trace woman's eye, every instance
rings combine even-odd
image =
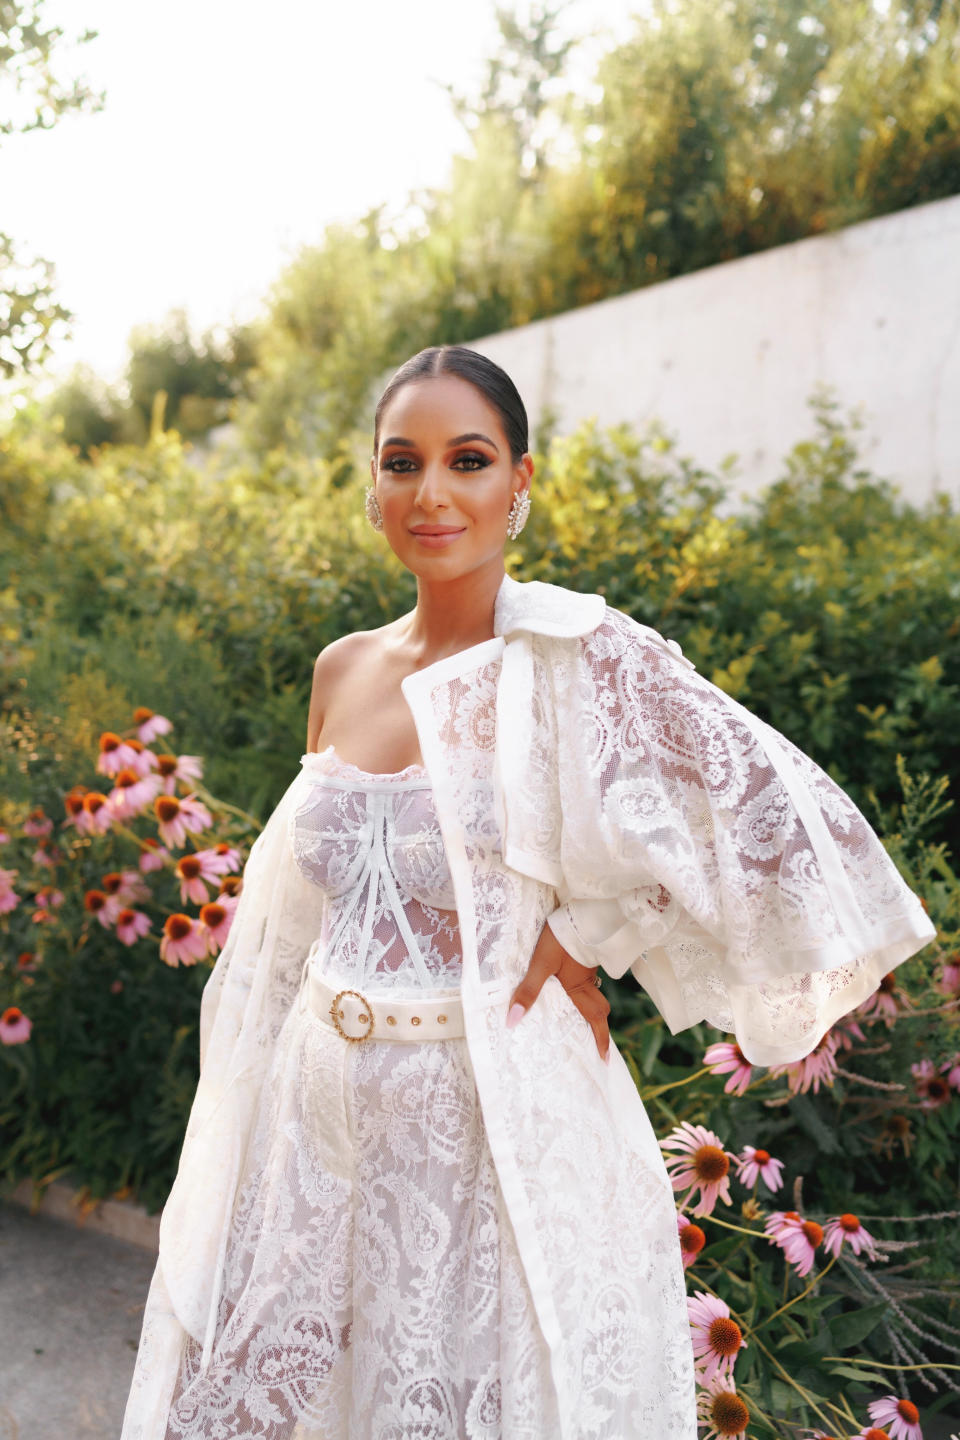
[[[474,461],[479,463],[470,466],[471,469],[476,469],[483,468],[488,464],[492,463],[488,457],[478,452],[467,452],[458,456],[456,463],[457,465],[462,461]]]
[[[400,456],[394,456],[381,463],[381,469],[389,470],[398,473],[408,473],[407,469],[401,469],[400,466],[412,465],[412,461],[408,457]]]

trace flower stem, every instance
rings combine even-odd
[[[754,1237],[764,1238],[764,1232],[757,1230],[752,1230],[724,1221],[712,1213],[709,1217],[702,1218],[709,1218],[710,1222],[737,1233]]]
[[[824,1362],[851,1364],[861,1364],[867,1369],[916,1370],[923,1370],[928,1368],[960,1371],[960,1364],[937,1362],[927,1362],[920,1364],[894,1364],[876,1361],[871,1358],[861,1362],[848,1356],[844,1357],[824,1356]]]
[[[641,1098],[645,1101],[656,1097],[672,1089],[684,1086],[701,1077],[711,1072],[709,1067],[704,1067],[681,1080],[666,1083],[641,1092]]]
[[[818,1417],[824,1424],[829,1426],[830,1422],[828,1418],[818,1406],[808,1392],[796,1381],[776,1358],[763,1344],[760,1340],[755,1338],[755,1332],[749,1332],[751,1340],[766,1357],[790,1386],[795,1389],[805,1403]]]
[[[231,813],[243,819],[255,830],[259,832],[262,828],[261,822],[237,806],[213,796],[202,784],[196,783],[193,790],[206,802],[211,809]]]
[[[785,1312],[803,1300],[816,1286],[835,1264],[838,1257],[833,1255],[822,1271],[821,1270],[798,1296],[782,1305],[763,1320],[755,1327],[755,1331],[760,1329]]]

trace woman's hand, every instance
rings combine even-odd
[[[544,924],[525,975],[513,993],[506,1023],[509,1029],[517,1023],[534,1002],[549,975],[556,976],[580,1012],[591,1025],[601,1058],[609,1064],[610,1038],[607,1019],[611,1006],[596,984],[597,967],[586,967],[579,963],[561,946],[548,925]]]

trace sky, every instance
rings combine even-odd
[[[498,36],[493,0],[311,0],[170,0],[162,7],[125,0],[45,0],[44,23],[62,25],[66,34],[55,74],[64,79],[76,76],[107,96],[102,112],[66,116],[52,129],[7,137],[0,148],[0,227],[14,236],[20,257],[40,256],[55,264],[56,298],[75,313],[72,340],[61,339],[45,371],[51,382],[82,362],[113,384],[126,366],[128,334],[136,324],[159,325],[174,306],[186,309],[193,332],[250,319],[262,306],[274,279],[302,246],[317,243],[329,222],[350,220],[382,201],[398,205],[411,188],[443,184],[453,154],[468,144],[439,80],[470,92],[479,84]],[[635,0],[569,0],[561,16],[561,33],[588,37],[569,69],[579,88],[588,86],[597,55],[630,32]],[[86,45],[67,44],[87,27],[100,33]]]

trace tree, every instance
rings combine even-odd
[[[43,0],[0,0],[0,84],[14,99],[7,113],[0,113],[0,137],[52,128],[63,114],[75,111],[90,113],[103,109],[104,92],[94,92],[78,79],[64,83],[54,70],[54,58],[65,33],[61,26],[43,26]],[[45,360],[51,351],[51,337],[56,327],[74,318],[71,312],[54,300],[54,268],[48,260],[22,258],[12,236],[0,231],[0,375],[8,378]],[[82,45],[96,37],[97,32],[87,29],[75,41]]]
[[[487,62],[485,79],[476,97],[462,93],[449,83],[441,84],[450,99],[454,113],[473,139],[490,121],[508,142],[516,171],[526,182],[536,184],[543,179],[548,165],[553,127],[545,122],[558,119],[557,102],[563,95],[562,80],[569,54],[579,42],[574,36],[561,41],[557,32],[557,20],[569,4],[569,0],[551,4],[536,0],[526,18],[500,6],[495,11],[501,38],[496,52]]]

